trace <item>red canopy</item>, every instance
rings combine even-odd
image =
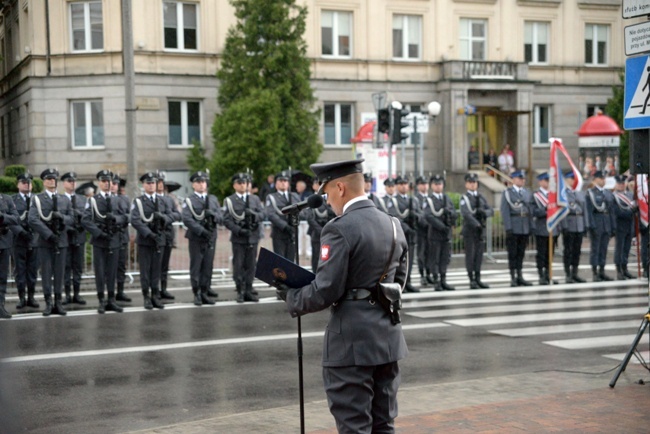
[[[374,129],[377,121],[370,121],[361,126],[357,132],[356,136],[350,139],[352,143],[360,143],[358,142],[367,143],[372,143],[374,136]]]
[[[615,120],[608,116],[601,113],[599,113],[586,119],[577,132],[577,135],[581,137],[590,136],[614,136],[623,134],[623,131],[619,127]]]

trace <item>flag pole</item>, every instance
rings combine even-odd
[[[549,280],[549,284],[552,285],[553,283],[553,230],[549,230],[548,255],[548,266]]]
[[[634,216],[635,231],[636,245],[637,269],[637,278],[640,278],[642,275],[641,267],[640,246],[641,241],[640,234],[639,215],[637,212]],[[638,180],[636,175],[634,181],[634,193],[633,197],[638,205],[638,187],[637,182]]]

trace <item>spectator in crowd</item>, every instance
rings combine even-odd
[[[266,181],[265,181],[260,189],[259,194],[260,199],[264,204],[266,198],[270,193],[274,193],[276,191],[275,186],[275,174],[269,174]]]
[[[513,154],[510,149],[510,145],[506,144],[503,149],[501,154],[499,155],[498,160],[499,170],[504,173],[508,175],[516,171]]]
[[[483,160],[483,164],[491,166],[495,168],[498,167],[498,158],[494,149],[490,148],[488,151],[488,153],[484,155]],[[489,174],[492,174],[491,170]]]
[[[468,154],[468,169],[470,169],[474,166],[475,166],[479,164],[479,153],[474,146],[470,146],[470,148]]]

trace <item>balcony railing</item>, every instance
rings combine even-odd
[[[526,80],[528,75],[528,65],[524,63],[487,61],[464,61],[455,60],[444,62],[443,70],[445,79],[468,80]]]

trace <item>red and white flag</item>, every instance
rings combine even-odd
[[[549,188],[547,214],[547,231],[552,231],[569,212],[563,171],[559,161],[560,153],[565,157],[572,170],[574,177],[573,185],[570,187],[574,191],[578,191],[582,189],[583,180],[579,170],[572,161],[560,138],[551,138],[550,162],[549,177]]]
[[[637,201],[639,212],[639,219],[642,224],[647,228],[649,222],[648,217],[649,210],[648,207],[648,174],[636,174],[636,193]]]

